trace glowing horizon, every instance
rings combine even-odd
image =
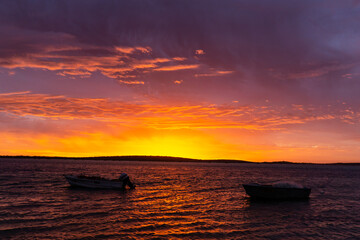
[[[341,162],[360,162],[360,63],[359,34],[355,31],[360,13],[360,4],[335,2],[331,4],[307,2],[292,3],[285,1],[274,3],[256,3],[252,1],[228,1],[220,7],[216,1],[157,3],[128,3],[125,7],[123,1],[104,3],[93,0],[85,2],[64,1],[63,5],[52,2],[45,4],[33,3],[23,6],[17,2],[9,2],[0,8],[0,121],[0,155],[62,156],[67,157],[140,155],[169,156],[202,159],[232,159],[252,161],[279,161],[324,163]]]

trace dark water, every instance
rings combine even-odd
[[[280,165],[270,165],[199,163],[122,162],[99,161],[0,159],[0,239],[191,239],[360,239],[360,166]],[[313,188],[310,200],[299,202],[254,202],[247,198],[241,184],[249,182],[263,182],[289,179]],[[123,171],[129,174],[137,184],[137,190],[123,192],[112,190],[87,190],[70,188],[62,175],[66,173],[83,173],[91,175],[97,174],[112,178],[116,177]]]

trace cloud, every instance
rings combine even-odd
[[[195,54],[198,55],[204,55],[205,53],[205,51],[201,49],[197,49],[196,51],[195,49]]]
[[[176,71],[181,70],[194,69],[199,68],[199,65],[197,64],[193,65],[181,65],[165,66],[154,69],[154,71]]]
[[[131,54],[137,51],[138,51],[145,54],[150,54],[151,52],[151,48],[149,47],[115,47],[115,50],[122,53],[127,54],[125,55]]]
[[[193,69],[198,67],[198,65],[177,64],[187,59],[182,57],[158,58],[151,56],[152,48],[139,46],[131,47],[124,47],[120,46],[108,47],[84,44],[80,43],[72,36],[62,33],[55,33],[49,34],[37,31],[29,30],[24,30],[12,27],[4,27],[0,29],[3,34],[4,44],[0,52],[0,66],[8,69],[25,68],[40,69],[54,71],[60,76],[69,77],[90,77],[94,71],[99,71],[110,78],[125,79],[131,78],[128,80],[121,80],[122,83],[131,83],[131,79],[145,74],[152,71],[174,71],[186,69]],[[137,84],[143,81],[134,80],[132,84]],[[172,65],[163,65],[165,64],[174,64]],[[18,52],[20,48],[21,52]]]
[[[143,85],[146,83],[143,81],[131,81],[119,80],[118,82],[123,84],[136,85]]]
[[[200,92],[205,95],[213,95],[211,89],[216,89],[224,95],[233,97],[244,91],[249,103],[261,98],[283,101],[282,96],[291,102],[307,99],[311,101],[333,101],[344,99],[359,102],[354,89],[359,89],[359,76],[360,48],[358,42],[360,36],[355,23],[360,21],[359,7],[355,1],[278,1],[274,2],[260,1],[226,1],[221,4],[216,0],[184,1],[173,0],[170,4],[165,1],[107,1],[90,0],[86,1],[49,1],[45,4],[40,1],[33,1],[27,5],[17,1],[2,2],[0,9],[0,66],[15,71],[19,68],[45,69],[53,71],[61,76],[85,78],[98,71],[110,78],[114,78],[123,82],[145,82],[144,86],[152,84],[151,89],[157,89],[157,97],[170,92],[173,81],[180,78],[170,74],[175,71],[187,83],[186,94],[206,84],[207,88]],[[341,76],[351,73],[354,81],[345,81]],[[199,96],[199,92],[194,92],[192,96]],[[234,93],[230,94],[228,89],[232,89]],[[161,88],[160,84],[169,86]]]
[[[63,96],[52,96],[44,94],[34,94],[26,93],[0,94],[0,112],[22,117],[31,116],[43,118],[58,119],[84,119],[95,120],[101,122],[117,122],[129,126],[133,125],[164,129],[169,128],[179,129],[180,128],[240,128],[267,131],[286,129],[292,125],[300,125],[316,121],[336,120],[345,124],[357,124],[360,119],[360,114],[359,109],[346,105],[332,106],[325,107],[318,106],[292,105],[274,106],[266,105],[260,106],[256,105],[244,106],[238,104],[226,105],[183,105],[177,106],[153,104],[137,104],[118,101],[112,101],[108,99],[75,98],[71,98]]]
[[[234,73],[234,71],[225,71],[217,70],[217,71],[206,73],[201,73],[195,74],[195,77],[207,77],[220,76]]]

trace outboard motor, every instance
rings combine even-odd
[[[122,187],[124,190],[127,184],[130,188],[131,189],[135,189],[135,185],[131,182],[129,177],[126,173],[122,173],[119,178],[119,181],[120,179],[123,183]]]

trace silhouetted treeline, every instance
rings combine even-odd
[[[50,159],[48,160],[57,159],[64,159],[87,160],[97,160],[120,161],[143,161],[166,162],[196,162],[219,163],[245,163],[260,164],[258,163],[267,164],[319,164],[317,163],[297,163],[285,161],[267,162],[253,162],[241,160],[221,159],[207,160],[187,158],[178,157],[162,156],[139,156],[135,155],[129,156],[107,156],[85,157],[71,157],[49,156],[25,156],[21,155],[13,156],[8,156],[4,155],[0,157],[1,158],[11,158],[34,159]],[[326,165],[360,165],[360,163],[330,163]]]

